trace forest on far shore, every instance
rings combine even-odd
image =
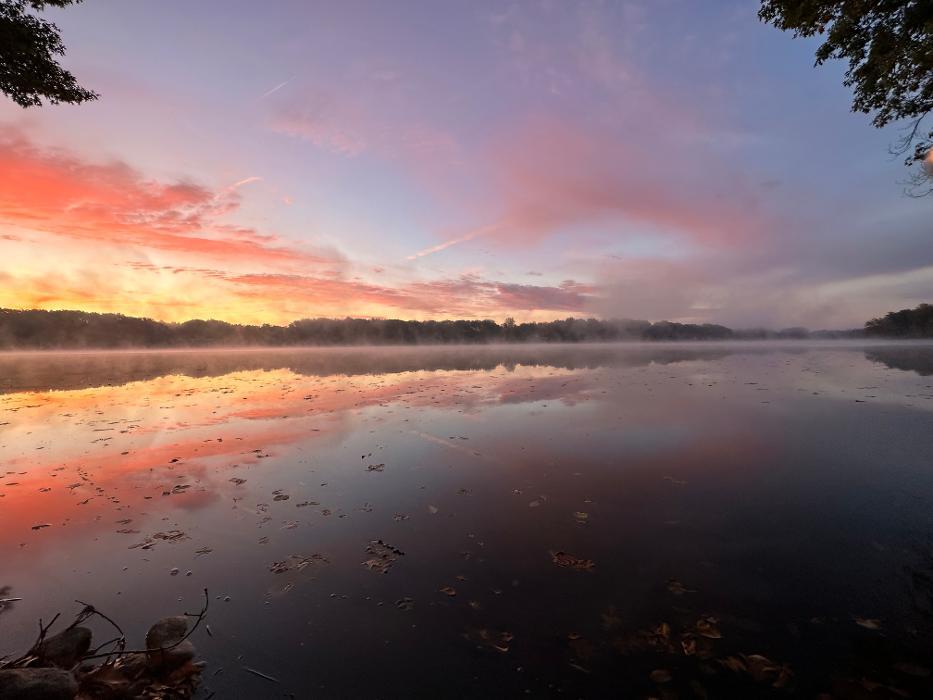
[[[510,318],[501,323],[491,320],[414,321],[394,319],[301,319],[284,326],[235,324],[216,320],[195,320],[173,323],[121,315],[62,310],[22,310],[0,309],[0,349],[178,348],[182,347],[259,346],[279,347],[300,346],[510,343],[543,342],[671,341],[857,338],[862,336],[933,337],[933,306],[924,304],[916,309],[893,312],[882,318],[869,321],[863,329],[836,331],[809,331],[804,328],[791,328],[775,331],[760,328],[736,330],[717,324],[688,324],[664,321],[608,320],[573,318],[544,322],[517,323]]]

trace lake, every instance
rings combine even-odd
[[[933,697],[933,344],[750,343],[18,354],[0,355],[0,597],[22,598],[0,610],[0,656],[25,651],[35,638],[38,618],[72,617],[85,600],[119,622],[135,646],[158,617],[200,610],[207,588],[210,611],[193,638],[205,667],[201,697],[235,698],[582,697]],[[110,637],[105,626],[94,622],[95,640]]]

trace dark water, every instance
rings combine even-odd
[[[208,588],[210,629],[194,634],[208,687],[218,698],[581,697],[933,697],[933,346],[716,345],[379,349],[0,356],[0,590],[22,599],[0,612],[0,655],[23,651],[35,637],[37,618],[77,612],[76,599],[90,602],[119,621],[137,644],[155,618],[198,609]],[[366,548],[378,539],[403,553],[381,574],[383,560]],[[274,677],[276,683],[248,673],[244,666]]]

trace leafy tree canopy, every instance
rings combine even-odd
[[[889,337],[928,338],[933,338],[933,304],[920,304],[915,308],[889,312],[885,316],[868,321],[865,325],[866,334]]]
[[[33,11],[41,11],[49,7],[65,7],[83,0],[0,0],[0,90],[23,107],[40,106],[44,99],[52,104],[63,103],[80,103],[98,98],[97,94],[80,86],[74,76],[59,64],[58,58],[65,55],[65,48],[56,25],[37,16]]]
[[[823,42],[816,51],[816,64],[820,65],[829,59],[842,59],[848,62],[844,85],[854,88],[852,110],[873,115],[873,125],[880,127],[897,120],[912,120],[903,139],[895,147],[895,153],[907,154],[907,163],[920,162],[927,176],[933,177],[933,131],[924,137],[920,123],[933,109],[933,2],[929,0],[762,0],[759,16],[761,20],[802,37],[822,36]]]

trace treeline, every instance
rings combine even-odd
[[[871,336],[910,338],[933,338],[933,305],[924,303],[915,308],[889,312],[885,316],[868,321],[865,325],[865,334]]]
[[[0,349],[19,349],[157,347],[356,345],[454,344],[510,342],[592,342],[622,340],[707,340],[733,338],[733,331],[723,326],[623,320],[567,319],[548,322],[515,323],[511,318],[500,324],[492,320],[411,321],[393,319],[302,319],[284,326],[235,324],[214,320],[193,320],[180,323],[170,323],[115,314],[104,314],[73,311],[17,310],[0,309]]]
[[[735,330],[716,324],[687,324],[663,321],[577,319],[571,318],[546,322],[516,323],[511,318],[500,324],[492,320],[411,321],[393,319],[302,319],[284,326],[235,324],[214,320],[193,320],[180,323],[170,323],[115,314],[104,314],[75,311],[20,310],[0,309],[0,349],[164,348],[235,346],[262,346],[277,347],[300,346],[367,345],[523,343],[558,343],[626,341],[750,340],[854,337],[862,331],[811,332],[801,328],[772,331],[763,329]]]

